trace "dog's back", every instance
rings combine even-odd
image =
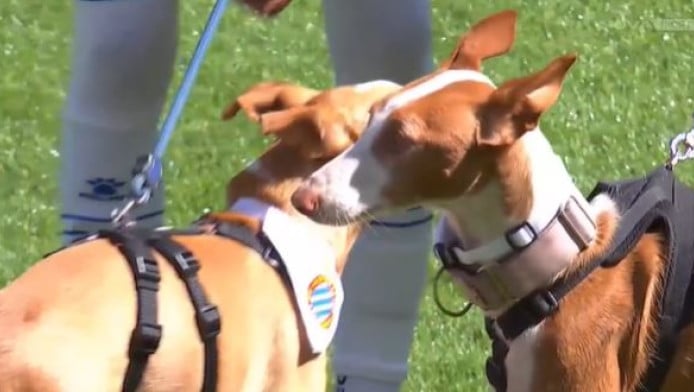
[[[120,286],[133,287],[127,266],[116,249],[103,241],[96,241],[59,252],[36,264],[0,293],[0,329],[3,333],[0,337],[0,360],[4,365],[0,371],[0,391],[103,390],[113,389],[103,385],[95,385],[95,380],[105,381],[108,377],[99,377],[106,369],[98,369],[101,364],[109,363],[98,358],[110,356],[109,346],[104,346],[103,341],[114,345],[122,343],[120,353],[114,354],[123,357],[124,364],[127,357],[123,351],[128,342],[127,329],[115,328],[107,321],[109,316],[123,317],[134,325],[134,295],[123,291]],[[90,334],[98,332],[103,336],[95,347]],[[76,325],[89,325],[89,328],[79,329],[69,327]],[[97,302],[98,294],[109,293]],[[108,262],[114,258],[121,258],[116,262]]]
[[[135,292],[131,274],[125,261],[117,249],[104,240],[96,240],[57,253],[38,263],[0,293],[0,391],[119,391],[128,361],[127,350],[136,312]],[[268,370],[284,368],[277,361],[292,360],[294,367],[299,354],[296,317],[281,277],[255,253],[233,241],[213,235],[177,237],[202,263],[200,279],[211,300],[222,309],[222,332],[218,339],[220,366],[236,370],[219,376],[219,390],[261,390],[273,382],[266,375],[272,374],[282,383],[282,375]],[[185,288],[173,270],[161,257],[157,257],[161,273],[158,316],[164,331],[158,351],[151,356],[142,384],[158,391],[197,390],[202,383],[203,349],[199,339],[192,306]]]

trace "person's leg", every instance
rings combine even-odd
[[[417,209],[377,222],[367,228],[355,245],[344,273],[345,301],[334,343],[333,365],[337,392],[394,392],[399,390],[407,374],[407,361],[417,319],[420,299],[426,280],[426,263],[431,250],[431,216],[428,211]],[[433,70],[430,10],[429,0],[324,0],[323,4],[328,42],[337,84],[349,84],[378,79],[386,79],[401,83],[406,83]]]
[[[62,208],[63,242],[67,243],[87,233],[109,225],[111,211],[123,204],[123,197],[129,194],[131,171],[138,156],[149,153],[157,137],[157,125],[172,75],[177,41],[178,0],[76,0],[74,6],[74,33],[72,51],[72,74],[63,115],[60,178],[60,187]],[[162,187],[149,203],[136,212],[143,226],[157,226],[162,224],[164,199]]]

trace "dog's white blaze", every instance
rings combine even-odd
[[[469,81],[483,83],[494,86],[493,82],[486,76],[479,72],[470,70],[449,70],[441,73],[422,83],[393,96],[382,109],[374,114],[366,130],[356,144],[329,162],[311,176],[310,182],[322,196],[323,208],[333,210],[342,215],[353,217],[365,212],[371,207],[381,204],[381,196],[382,190],[389,180],[389,174],[372,153],[372,145],[382,129],[385,122],[393,111],[427,96],[455,82]]]
[[[447,86],[453,83],[466,81],[484,83],[494,87],[494,83],[485,75],[479,72],[470,70],[448,70],[436,75],[428,80],[409,89],[405,90],[391,98],[382,110],[386,116],[396,109],[404,106],[442,89]]]
[[[363,93],[368,91],[374,88],[384,87],[398,87],[398,84],[391,81],[385,80],[375,80],[372,81],[356,84],[353,88],[355,92],[359,93]]]
[[[323,205],[340,211],[349,215],[357,215],[368,207],[366,199],[368,198],[367,192],[358,192],[352,183],[352,179],[362,163],[361,161],[350,156],[346,156],[348,151],[344,152],[321,168],[310,179],[312,186],[317,186],[322,195]],[[375,172],[368,176],[376,182],[381,177],[381,173]],[[346,183],[342,182],[346,179]]]

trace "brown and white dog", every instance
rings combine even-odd
[[[0,391],[84,392],[121,390],[128,357],[129,338],[135,321],[136,305],[133,279],[121,253],[105,239],[94,239],[61,250],[39,261],[0,292]],[[323,243],[334,256],[334,260],[312,260],[311,249],[303,249],[302,262],[326,263],[340,273],[359,228],[358,224],[340,228],[316,224],[291,208],[290,195],[304,178],[356,141],[366,124],[370,104],[401,87],[386,81],[360,85],[339,87],[323,92],[285,83],[262,83],[251,88],[237,99],[223,115],[228,119],[241,110],[260,123],[263,134],[276,136],[276,142],[253,163],[230,180],[228,188],[229,206],[246,199],[256,206],[264,204],[286,213],[287,231],[281,235],[289,242],[312,240],[315,250]],[[173,238],[192,252],[200,264],[199,279],[211,302],[219,307],[222,327],[219,337],[218,391],[260,391],[315,392],[325,388],[325,356],[312,351],[289,284],[261,255],[241,244],[218,235],[204,234],[178,235]],[[203,382],[203,353],[188,292],[171,266],[155,254],[161,272],[158,313],[163,335],[157,351],[150,358],[139,391],[199,391]],[[239,208],[210,215],[201,226],[221,221],[247,226],[253,232],[263,231],[263,221]]]
[[[420,205],[444,212],[438,236],[453,235],[462,245],[455,250],[458,261],[466,268],[480,268],[472,273],[456,274],[467,297],[494,320],[526,295],[563,277],[571,276],[600,256],[610,243],[620,220],[620,212],[611,198],[604,193],[587,202],[539,129],[539,118],[557,101],[565,76],[577,57],[571,54],[559,57],[537,73],[502,83],[498,88],[480,71],[483,60],[509,52],[515,37],[516,12],[506,10],[480,21],[461,39],[454,53],[435,72],[410,83],[372,106],[370,123],[358,142],[310,176],[291,198],[295,207],[317,222],[342,226],[375,215]],[[509,342],[505,362],[508,392],[573,391],[636,391],[651,357],[656,336],[657,299],[660,293],[665,260],[660,236],[646,233],[620,263],[611,268],[597,269],[563,298],[556,312]],[[694,391],[694,328],[688,327],[680,336],[680,346],[661,391]]]

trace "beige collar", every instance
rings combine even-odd
[[[473,249],[466,249],[446,218],[441,219],[436,231],[435,253],[455,279],[462,283],[463,290],[470,301],[484,310],[496,313],[502,312],[524,297],[536,290],[550,284],[575,258],[577,254],[589,246],[596,236],[595,218],[590,205],[575,187],[571,187],[556,203],[535,206],[527,220],[496,239]]]

